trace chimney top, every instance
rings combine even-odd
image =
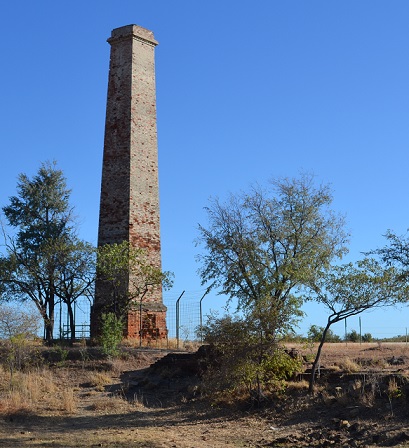
[[[122,40],[130,38],[134,38],[145,41],[152,44],[156,46],[158,43],[155,39],[152,31],[134,24],[130,24],[132,25],[128,25],[113,29],[111,33],[111,37],[107,40],[111,44],[118,40]]]

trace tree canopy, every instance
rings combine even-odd
[[[90,246],[78,239],[76,233],[72,207],[69,202],[70,194],[63,172],[56,168],[56,164],[47,162],[41,165],[36,175],[31,179],[25,174],[19,174],[17,186],[17,195],[10,198],[10,204],[2,208],[9,227],[15,229],[15,235],[9,236],[5,227],[4,230],[6,253],[0,257],[0,280],[3,290],[3,297],[9,300],[32,300],[43,318],[47,341],[53,338],[55,304],[61,299],[68,304],[71,299],[91,286],[90,276],[95,270],[94,265],[89,258],[84,269],[84,255],[90,254]],[[73,295],[73,288],[77,291]]]
[[[123,318],[132,304],[141,302],[147,293],[163,287],[168,290],[172,285],[173,274],[169,272],[164,272],[150,263],[147,252],[144,249],[132,246],[129,242],[124,241],[119,244],[114,243],[101,246],[98,249],[97,264],[97,277],[107,288],[110,293],[110,297],[105,305],[105,312],[112,312],[119,318]]]
[[[322,347],[331,326],[335,323],[368,310],[407,302],[409,288],[394,267],[385,268],[380,262],[372,258],[364,258],[363,260],[338,266],[332,266],[325,275],[320,277],[316,282],[311,299],[323,304],[329,312],[327,323],[323,331],[315,360],[313,364],[310,385],[310,392],[312,392],[315,380],[315,374],[320,358]]]
[[[393,266],[399,273],[402,278],[404,277],[409,278],[409,235],[398,235],[389,229],[384,236],[386,239],[387,243],[384,247],[375,249],[364,254],[368,256],[376,256],[386,266]]]
[[[295,179],[285,178],[271,181],[269,188],[253,187],[249,193],[233,195],[224,203],[214,198],[206,209],[209,223],[207,227],[200,225],[198,243],[204,245],[204,253],[198,256],[201,265],[199,272],[203,284],[209,283],[211,288],[218,288],[220,294],[228,295],[229,300],[237,299],[239,309],[260,309],[259,315],[269,317],[265,320],[266,330],[274,338],[279,331],[286,332],[300,313],[301,300],[294,293],[314,283],[319,274],[328,267],[333,259],[341,258],[347,251],[348,234],[344,229],[345,224],[342,216],[333,212],[331,208],[332,196],[329,186],[323,185],[315,186],[311,175],[303,175]]]

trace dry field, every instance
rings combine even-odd
[[[358,343],[328,343],[324,345],[320,363],[321,370],[327,370],[331,372],[344,371],[348,373],[361,372],[377,372],[381,373],[396,372],[409,375],[409,344],[401,342],[389,342]],[[303,344],[289,343],[286,348],[294,350],[303,356],[305,363],[306,371],[311,366],[316,354],[318,344]]]
[[[324,349],[317,394],[311,398],[306,392],[307,383],[300,378],[289,384],[287,394],[257,407],[248,402],[234,406],[201,399],[196,392],[198,380],[189,369],[185,361],[176,361],[162,368],[148,369],[152,363],[167,353],[163,352],[129,350],[126,360],[102,361],[92,357],[68,356],[67,360],[53,361],[24,373],[0,369],[0,447],[195,447],[369,447],[392,446],[409,447],[409,389],[406,378],[409,373],[409,346],[400,343],[364,344],[327,344]],[[314,347],[289,344],[289,348],[295,347],[306,359],[306,369],[314,351]]]

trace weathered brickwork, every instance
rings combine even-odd
[[[148,342],[159,339],[164,339],[167,337],[166,322],[166,311],[154,311],[151,309],[143,309],[141,314],[136,310],[128,314],[127,331],[127,338],[139,338],[141,337]],[[142,331],[140,335],[140,328],[142,328]]]
[[[136,25],[129,25],[114,29],[108,41],[111,47],[104,145],[98,240],[98,245],[128,241],[133,245],[147,250],[150,263],[161,269],[161,259],[157,140],[156,117],[156,100],[154,54],[157,43],[152,32]],[[140,337],[140,324],[144,322],[145,315],[151,315],[151,322],[155,322],[155,328],[150,328],[150,332],[162,337],[166,337],[166,308],[163,304],[162,292],[158,291],[155,295],[146,295],[143,299],[142,320],[140,316],[140,306],[135,303],[135,310],[129,313],[126,329],[126,337]],[[92,325],[95,333],[99,314],[110,293],[97,281],[95,303],[93,308]],[[142,324],[142,333],[146,330]]]

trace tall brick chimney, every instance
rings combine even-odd
[[[143,248],[147,251],[150,264],[161,269],[160,218],[159,203],[155,73],[154,58],[155,46],[159,43],[155,40],[152,32],[136,25],[127,25],[113,30],[108,42],[111,46],[104,145],[100,207],[98,239],[98,246],[126,241],[136,247]],[[143,304],[135,303],[134,310],[128,313],[125,331],[126,337],[135,338],[166,337],[166,308],[163,303],[161,290],[153,296],[148,294],[143,298]],[[97,334],[99,318],[110,293],[103,284],[97,280],[94,304],[91,321],[91,334]]]

